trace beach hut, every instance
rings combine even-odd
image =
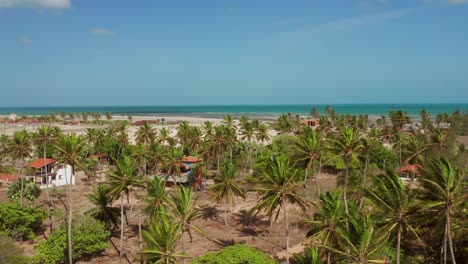
[[[89,156],[89,158],[98,160],[98,162],[102,163],[106,163],[108,162],[108,158],[106,154],[104,152],[100,152],[94,155]]]
[[[198,172],[198,175],[194,175],[193,172],[194,165],[201,163],[203,160],[199,158],[192,156],[187,156],[182,159],[182,163],[184,166],[185,173],[186,173],[191,181],[193,187],[197,189],[201,189],[202,187],[203,177],[201,171]]]
[[[419,166],[414,164],[410,164],[400,167],[397,171],[397,173],[403,178],[413,178],[418,175],[419,175],[419,170],[422,168]]]
[[[181,173],[180,175],[173,175],[162,173],[157,175],[156,177],[159,177],[165,181],[165,187],[173,187],[174,185],[178,185],[191,186],[199,190],[202,188],[202,180],[203,180],[201,171],[197,171],[197,175],[194,175],[194,168],[195,164],[201,163],[203,160],[199,158],[191,156],[186,156],[181,160],[179,164]]]
[[[91,159],[97,160],[97,164],[99,169],[101,169],[105,167],[109,162],[109,160],[107,154],[103,152],[99,152],[99,153],[89,156],[90,160]]]
[[[320,125],[320,123],[318,119],[302,118],[301,121],[301,125],[309,126],[309,127],[313,129],[317,129]]]
[[[42,187],[42,185],[47,184],[46,177],[46,173],[49,177],[49,182],[51,182],[53,176],[52,173],[53,166],[57,163],[55,159],[44,158],[40,158],[26,165],[26,167],[31,169],[33,173],[29,173],[27,176],[28,179],[33,179],[36,183],[40,183]]]
[[[70,183],[74,185],[75,183],[75,177],[73,174],[72,167],[66,163],[63,168],[59,168],[54,174],[54,169],[57,162],[55,159],[41,158],[26,165],[26,167],[32,169],[32,173],[29,173],[25,178],[31,179],[40,184],[40,188],[47,188],[47,187],[46,172],[49,178],[48,181],[50,185],[55,186],[62,186],[67,185]]]

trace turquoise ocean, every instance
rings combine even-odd
[[[289,113],[300,115],[310,115],[311,109],[314,107],[318,109],[320,113],[325,113],[325,105],[316,104],[312,105],[225,105],[195,106],[81,106],[47,107],[0,107],[0,115],[5,115],[14,112],[20,115],[36,115],[51,114],[60,112],[73,113],[77,113],[96,112],[101,113],[112,112],[113,114],[132,115],[173,116],[215,117],[220,117],[229,114],[236,116],[262,117],[267,118]],[[380,116],[386,114],[394,110],[401,110],[405,111],[411,116],[418,116],[422,109],[426,109],[431,115],[435,115],[443,113],[452,113],[457,110],[459,110],[464,113],[468,112],[468,103],[464,104],[341,104],[331,105],[338,114],[367,114],[371,116]]]

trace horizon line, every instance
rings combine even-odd
[[[432,105],[468,105],[468,102],[435,102],[417,103],[413,102],[409,103],[398,103],[393,102],[389,103],[334,103],[336,104],[328,103],[321,103],[317,104],[311,103],[303,104],[305,103],[293,104],[295,103],[289,104],[204,104],[182,105],[175,104],[159,105],[146,105],[148,104],[140,105],[65,105],[43,106],[0,106],[0,109],[17,108],[63,108],[86,107],[227,107],[250,106],[308,106],[312,107],[317,106],[340,106],[363,105],[373,105],[377,106],[392,105],[407,105],[411,106]]]

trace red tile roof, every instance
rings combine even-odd
[[[405,172],[409,172],[413,173],[418,174],[420,169],[420,166],[411,164],[409,165],[407,165],[402,167],[397,170],[398,173]]]
[[[200,158],[195,157],[191,156],[187,156],[183,158],[182,161],[182,162],[187,163],[195,163],[202,162],[202,159]]]
[[[37,168],[41,168],[47,165],[55,163],[56,161],[55,159],[41,158],[26,165],[26,167]]]

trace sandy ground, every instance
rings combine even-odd
[[[224,225],[223,215],[224,205],[217,204],[211,199],[209,191],[196,192],[198,203],[203,216],[193,223],[204,231],[206,236],[194,232],[192,243],[187,235],[184,239],[186,240],[187,254],[192,258],[214,251],[235,243],[244,243],[260,249],[273,257],[284,259],[285,253],[284,219],[281,214],[278,220],[270,225],[264,215],[253,215],[248,212],[257,202],[257,193],[249,192],[245,200],[238,200],[235,206],[228,205],[228,226]],[[145,196],[145,191],[136,189],[129,203],[134,205],[126,207],[130,225],[125,226],[125,247],[130,263],[138,263],[139,240],[138,235],[138,213],[142,211],[144,206],[139,200]],[[299,253],[302,249],[302,243],[306,240],[305,234],[309,228],[301,221],[312,217],[314,210],[312,204],[304,213],[293,207],[289,211],[291,253]],[[73,186],[72,205],[75,212],[83,213],[93,207],[84,195],[92,191],[92,187],[105,179],[104,173],[88,182],[84,176],[78,173],[78,184]],[[119,230],[114,231],[111,240],[115,247],[111,247],[101,255],[89,261],[79,263],[119,263],[120,259],[116,249],[119,248]],[[65,188],[62,187],[53,192],[54,212],[64,212],[64,207],[66,203]],[[26,255],[35,255],[35,243],[45,239],[49,234],[47,229],[43,234],[38,236],[34,243],[28,242],[20,243]],[[335,188],[336,176],[324,174],[321,177],[321,184],[322,192]],[[316,198],[315,181],[309,180],[307,188],[299,187],[305,198],[310,201]],[[6,200],[7,185],[0,186],[0,201]],[[46,206],[46,195],[44,190],[37,202]],[[54,218],[54,227],[58,227],[60,219]],[[43,224],[47,225],[48,220]],[[144,218],[139,219],[144,222]]]
[[[166,124],[153,124],[152,126],[158,130],[165,127],[169,130],[171,137],[175,137],[177,133],[177,124],[173,123],[185,121],[189,122],[191,126],[202,126],[207,121],[213,122],[216,125],[222,124],[222,118],[209,118],[185,116],[168,116],[170,117],[165,117]],[[67,125],[60,123],[55,123],[51,125],[60,127],[61,130],[66,133],[75,133],[80,135],[85,134],[88,128],[105,129],[108,125],[89,124]],[[17,130],[25,129],[30,132],[35,132],[42,125],[13,124],[4,124],[0,123],[0,135],[3,134],[10,136]],[[130,125],[127,128],[127,132],[129,136],[129,140],[131,144],[135,144],[135,134],[139,127],[140,126]],[[132,116],[132,123],[141,120],[155,120],[163,118],[159,116]],[[121,116],[117,115],[113,117],[112,121],[121,120],[127,120],[127,116]],[[277,135],[277,131],[269,130],[270,137],[273,137]],[[0,118],[6,118],[6,116],[0,116]]]
[[[263,215],[253,216],[248,211],[257,203],[257,194],[249,191],[245,200],[239,200],[234,207],[228,205],[228,226],[224,226],[223,213],[225,206],[213,202],[208,191],[203,191],[196,194],[199,198],[199,205],[204,216],[194,223],[205,232],[206,236],[197,233],[193,233],[193,241],[190,243],[188,236],[185,237],[187,253],[191,258],[199,256],[209,252],[218,250],[225,246],[237,243],[244,243],[259,248],[274,257],[285,258],[285,240],[282,216],[276,222],[270,225]],[[145,194],[145,190],[136,190],[129,203],[134,206],[127,206],[127,212],[129,223],[125,228],[125,247],[130,263],[138,263],[139,240],[138,235],[138,213],[143,211],[144,206],[141,201]],[[77,175],[78,183],[73,187],[72,204],[75,213],[83,213],[92,208],[92,205],[85,196],[92,191],[92,187],[105,180],[105,173],[88,182],[80,171]],[[305,217],[312,215],[312,206],[306,213],[300,212],[295,208],[290,209],[290,220],[291,248],[300,250],[307,230],[301,222]],[[115,230],[111,239],[112,246],[100,256],[84,263],[120,263],[118,252],[120,230]],[[223,119],[176,116],[166,117],[166,122],[187,121],[192,125],[200,126],[207,120],[219,125]],[[51,193],[54,205],[54,212],[64,214],[66,202],[65,188],[57,188]],[[8,125],[2,124],[0,128],[0,134],[12,135],[17,129],[25,129],[32,132],[38,129],[40,125]],[[20,243],[26,255],[35,255],[35,245],[49,235],[48,231],[45,227],[44,232],[33,241]],[[78,134],[84,134],[87,128],[105,128],[105,126],[93,125],[89,124],[76,126],[57,124],[65,133],[74,132]],[[335,184],[334,176],[324,175],[323,186],[324,190],[334,188]],[[303,191],[311,200],[315,197],[315,184],[311,180],[308,188]],[[131,125],[127,130],[131,143],[134,143],[134,135],[139,127]],[[133,122],[140,120],[154,120],[160,118],[155,116],[133,116]],[[0,201],[6,201],[7,183],[0,187]],[[45,189],[36,203],[46,206],[46,194]],[[168,125],[171,135],[175,137],[177,125]],[[59,226],[61,220],[56,216],[53,221],[54,228]],[[126,119],[126,116],[114,116],[113,120]],[[161,129],[164,125],[153,125],[156,129]],[[270,132],[272,137],[276,135],[275,131]],[[44,227],[49,223],[46,219]],[[182,251],[180,244],[178,251]],[[144,222],[144,218],[139,219]]]

